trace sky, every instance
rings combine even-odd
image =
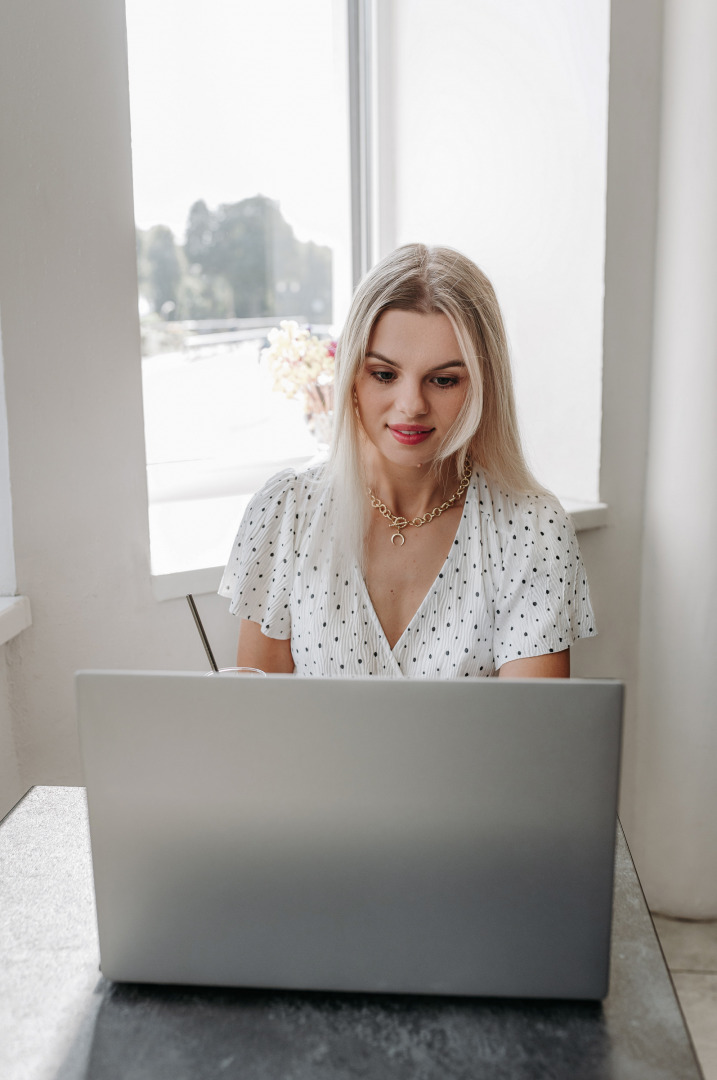
[[[166,223],[182,241],[189,207],[201,198],[211,207],[259,194],[276,199],[299,239],[330,244],[346,212],[347,199],[332,175],[331,161],[346,152],[343,83],[346,77],[342,50],[335,47],[336,32],[332,22],[333,0],[201,0],[126,0],[136,221],[141,228]]]

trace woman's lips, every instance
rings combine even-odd
[[[397,426],[389,425],[389,429],[394,438],[399,442],[406,445],[414,445],[425,441],[432,433],[434,429],[413,425],[405,425]]]

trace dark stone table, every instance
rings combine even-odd
[[[82,788],[34,788],[0,826],[0,1071],[3,1080],[199,1080],[211,1077],[245,1080],[508,1080],[699,1080],[700,1073],[627,847],[620,834],[618,846],[610,995],[603,1004],[490,999],[356,995],[153,987],[109,983],[99,972],[85,797]]]

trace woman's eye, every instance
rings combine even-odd
[[[437,376],[434,380],[436,386],[441,389],[446,389],[457,385],[458,381],[457,377],[445,376]]]
[[[382,383],[390,383],[395,377],[393,371],[383,370],[379,370],[371,373],[373,378]]]

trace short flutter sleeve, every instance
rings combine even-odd
[[[288,640],[291,636],[290,603],[294,572],[297,476],[292,470],[285,470],[270,479],[252,499],[243,516],[219,589],[219,595],[230,599],[230,611],[237,616],[257,622],[265,636]]]
[[[593,636],[596,632],[586,575],[572,522],[560,504],[550,496],[532,495],[516,500],[505,500],[500,517],[500,541],[502,565],[495,581],[494,661],[496,670],[510,660],[562,651],[581,638]]]

